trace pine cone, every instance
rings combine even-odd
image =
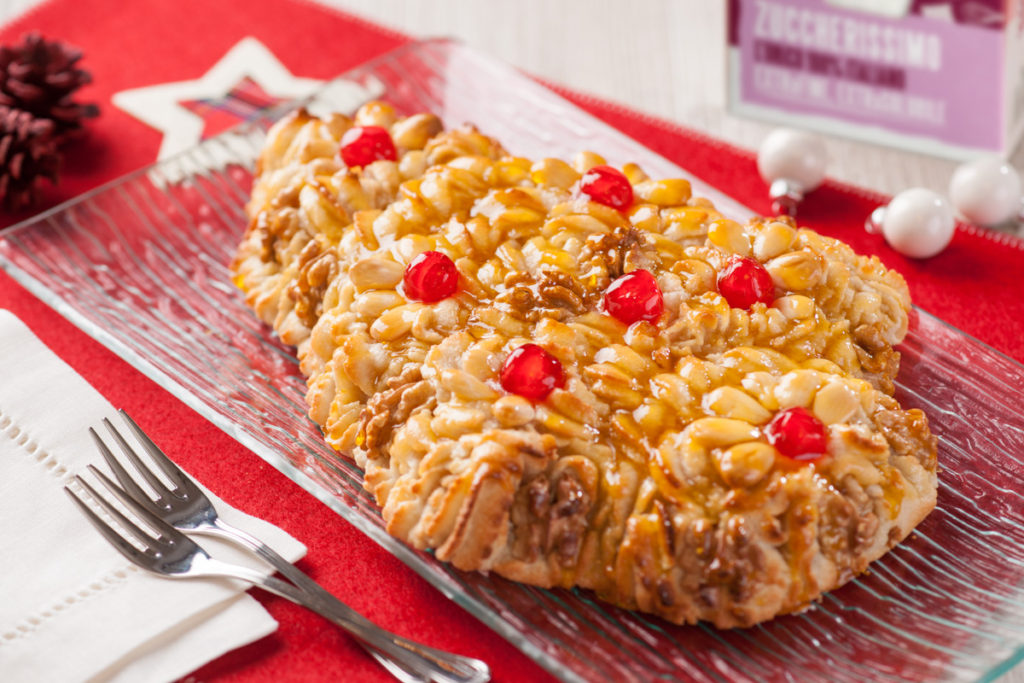
[[[38,200],[38,179],[45,178],[56,184],[60,157],[57,151],[57,144],[53,134],[54,122],[47,119],[36,119],[30,113],[0,105],[0,202],[7,211],[18,211],[31,206]]]
[[[75,66],[82,55],[79,50],[56,41],[48,42],[39,33],[26,34],[19,45],[0,47],[0,105],[25,111],[37,118],[53,120],[54,136],[59,142],[81,130],[83,119],[98,116],[98,108],[93,104],[81,104],[70,101],[74,92],[91,81],[91,74]]]

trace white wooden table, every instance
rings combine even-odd
[[[325,4],[346,10],[418,37],[452,36],[548,80],[610,99],[701,131],[740,146],[755,149],[773,126],[736,117],[726,113],[725,62],[725,0],[368,0],[320,0]],[[835,138],[826,138],[831,160],[829,176],[890,195],[916,185],[945,193],[956,162]],[[40,0],[0,0],[0,22],[21,12]],[[1005,676],[1006,683],[1024,683],[1024,664]],[[1018,169],[1024,169],[1024,149],[1018,150],[1011,160]]]

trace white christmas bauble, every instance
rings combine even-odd
[[[827,163],[827,154],[823,140],[819,136],[803,131],[784,128],[779,128],[768,135],[759,148],[757,163],[760,174],[765,181],[770,184],[777,180],[786,180],[797,186],[801,192],[808,192],[816,188],[824,179]]]
[[[925,188],[914,188],[905,191],[896,196],[885,209],[881,219],[881,230],[886,240],[894,249],[907,256],[918,258],[929,258],[939,253],[948,245],[952,238],[955,224],[951,204],[941,195]]]
[[[959,213],[969,222],[984,226],[991,226],[1001,224],[1018,215],[1021,207],[1022,189],[1021,178],[1014,168],[998,157],[986,157],[962,165],[955,171],[950,183],[950,198]]]

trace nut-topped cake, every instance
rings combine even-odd
[[[891,396],[910,303],[903,277],[836,241],[782,219],[728,220],[681,179],[650,179],[635,164],[616,169],[589,151],[572,161],[520,159],[471,126],[446,131],[431,113],[403,117],[377,101],[348,116],[318,118],[300,110],[273,126],[258,164],[246,232],[232,270],[254,311],[299,352],[310,412],[331,445],[361,465],[391,534],[462,569],[488,571],[540,586],[583,586],[621,607],[644,610],[681,624],[705,619],[721,627],[745,626],[798,609],[855,576],[902,539],[935,507],[936,445],[921,410],[903,410]]]

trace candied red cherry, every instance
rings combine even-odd
[[[770,306],[774,300],[774,283],[771,276],[761,264],[752,259],[734,255],[724,269],[719,273],[717,282],[719,292],[733,308],[749,309],[757,300]]]
[[[628,209],[633,203],[634,196],[632,187],[629,181],[622,172],[610,166],[600,165],[592,168],[583,175],[578,186],[579,191],[589,196],[593,201],[621,211]]]
[[[458,288],[459,273],[455,264],[447,255],[436,251],[424,251],[411,261],[405,270],[403,278],[404,292],[409,299],[427,303],[433,303],[453,295]]]
[[[379,160],[396,160],[398,156],[396,148],[388,131],[384,128],[377,126],[353,126],[344,133],[341,142],[340,150],[341,158],[348,167],[362,167]]]
[[[609,314],[628,325],[641,320],[657,323],[664,309],[662,293],[657,281],[651,273],[645,270],[636,270],[624,275],[613,282],[606,291],[604,297],[604,308]]]
[[[827,449],[827,438],[825,425],[807,409],[800,407],[794,407],[777,413],[773,419],[767,424],[764,430],[768,440],[783,456],[802,462],[814,462],[825,456]]]
[[[542,401],[556,388],[562,388],[565,383],[564,371],[559,361],[539,345],[528,343],[513,350],[505,360],[500,373],[500,383],[505,390],[533,401]]]

